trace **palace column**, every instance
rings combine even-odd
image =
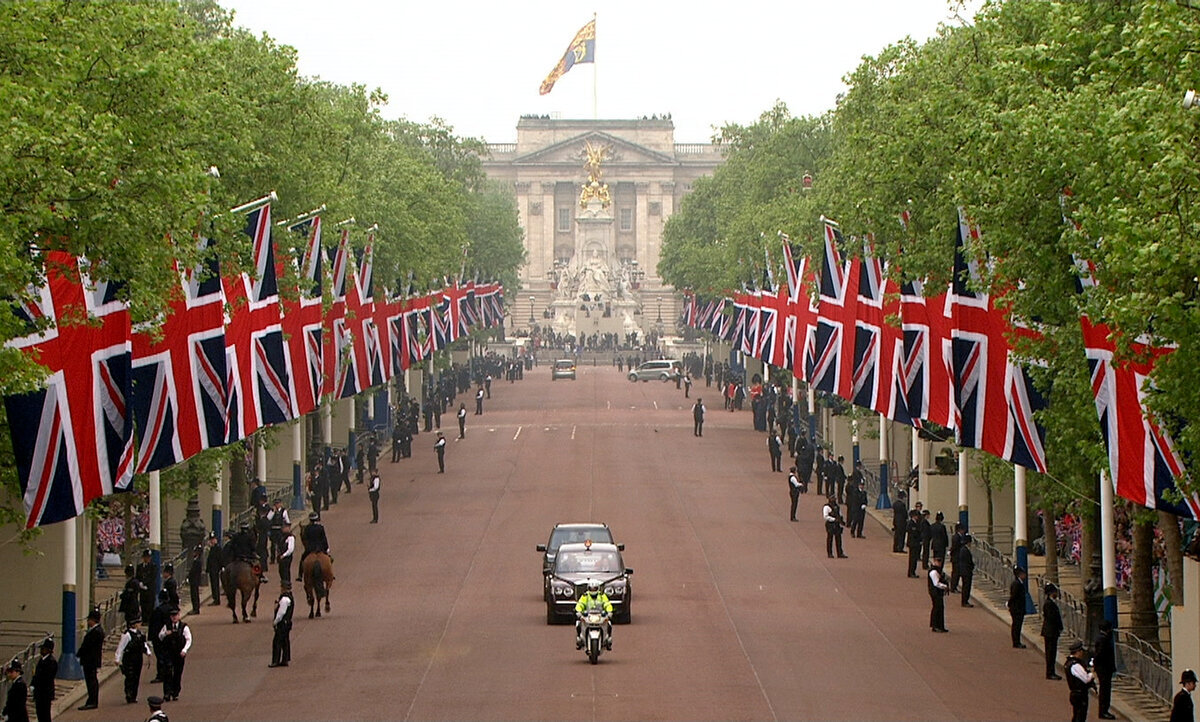
[[[660,257],[661,247],[661,228],[667,218],[673,214],[673,208],[675,181],[663,181],[659,183],[660,193],[661,211],[659,217],[659,231],[649,241],[651,245],[651,255],[652,268],[656,269]]]
[[[641,267],[650,275],[653,271],[654,265],[649,265],[649,241],[650,237],[649,228],[648,200],[650,183],[643,181],[634,182],[635,196],[634,224],[635,234],[635,253]]]
[[[556,183],[552,181],[542,181],[540,185],[542,194],[542,211],[543,221],[542,226],[543,230],[541,242],[542,246],[537,252],[541,256],[543,269],[551,268],[555,259],[554,250],[556,235],[557,211],[555,200],[555,193]]]

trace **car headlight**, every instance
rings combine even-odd
[[[573,597],[574,593],[573,587],[567,585],[562,586],[555,587],[555,593],[566,598]]]
[[[609,596],[624,596],[626,589],[626,585],[622,582],[618,582],[605,587],[605,594]]]

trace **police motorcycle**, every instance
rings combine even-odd
[[[609,613],[600,606],[593,606],[577,614],[583,644],[582,648],[592,665],[597,664],[602,650],[612,650],[611,627],[612,623]],[[589,589],[599,589],[603,588],[603,583],[593,580],[588,583]]]

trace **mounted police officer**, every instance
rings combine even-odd
[[[309,524],[303,527],[301,534],[301,541],[304,548],[300,563],[302,569],[305,558],[310,554],[318,552],[329,553],[329,546],[324,526],[320,521],[320,515],[314,512],[309,515]]]

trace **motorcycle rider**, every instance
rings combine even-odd
[[[595,580],[589,580],[587,593],[580,597],[575,607],[576,615],[577,649],[582,649],[584,645],[584,630],[583,617],[588,610],[598,607],[602,609],[605,619],[605,649],[612,650],[612,627],[611,616],[613,612],[613,607],[607,595],[602,592],[600,582]]]

